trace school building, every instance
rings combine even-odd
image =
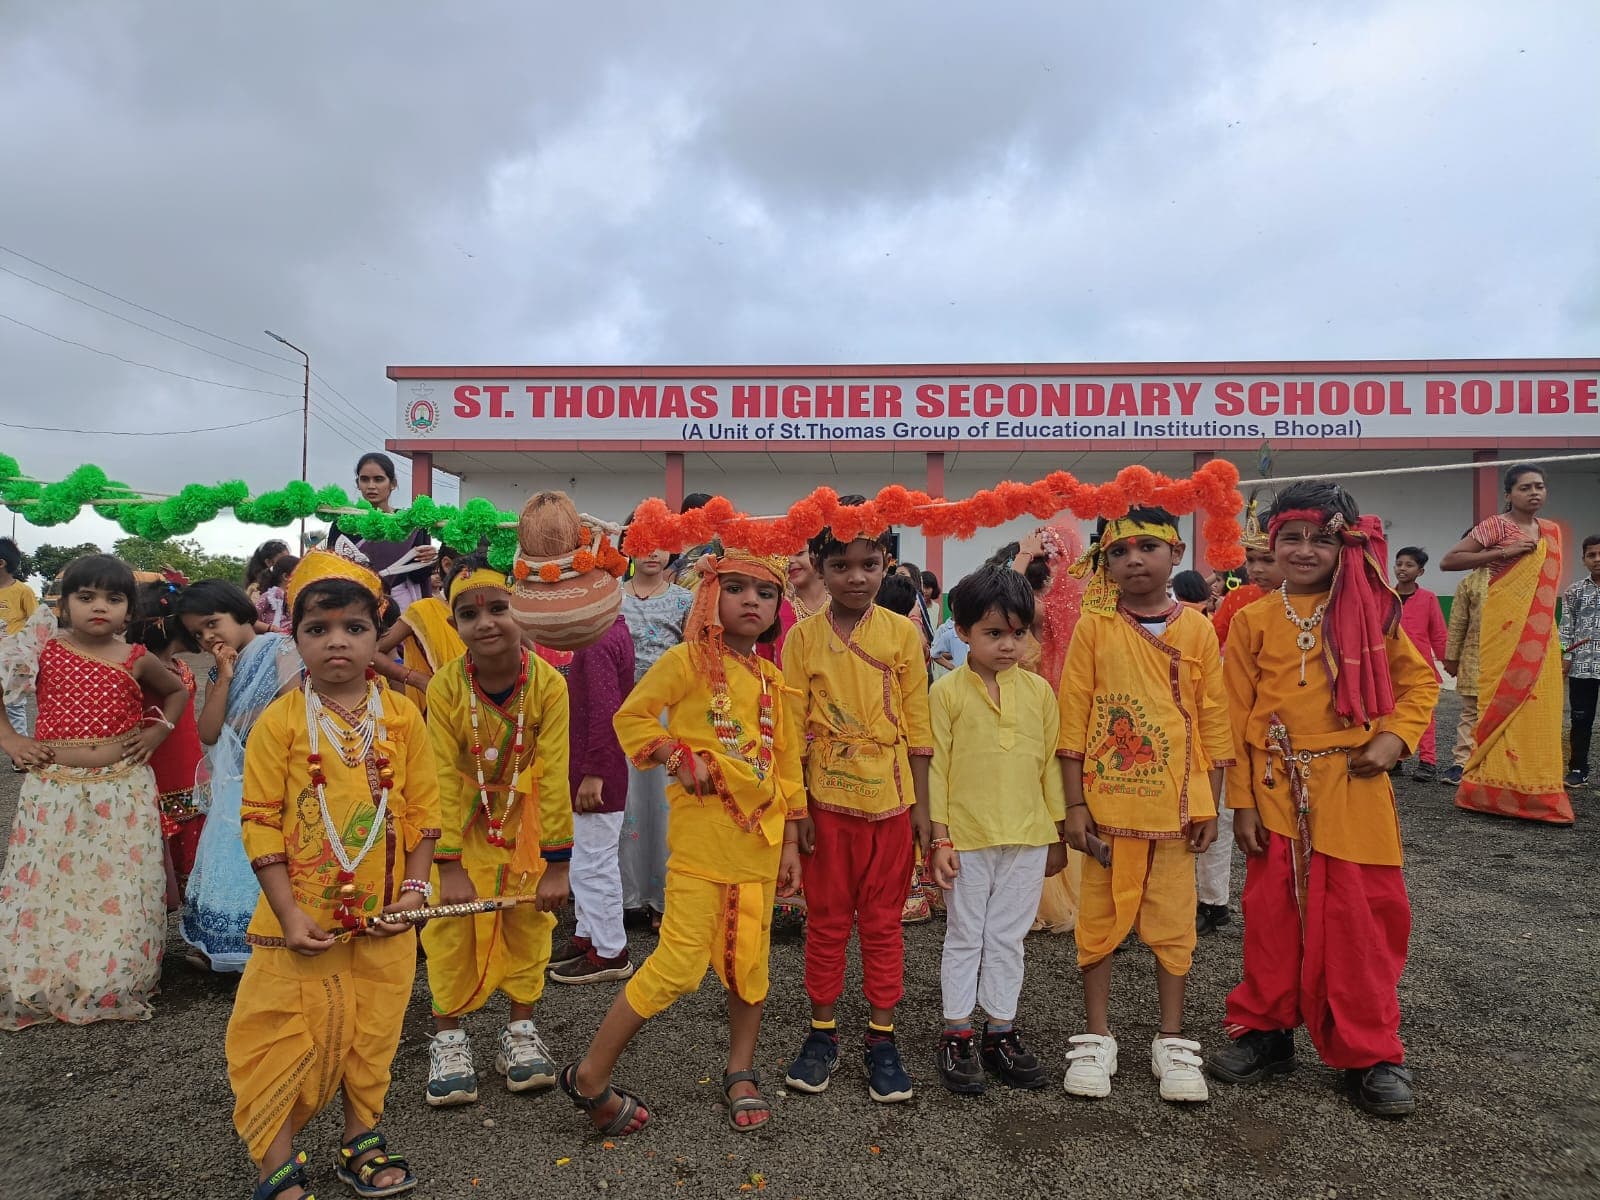
[[[1105,481],[1129,463],[1180,478],[1215,456],[1236,463],[1244,492],[1302,474],[1334,477],[1404,467],[1531,460],[1600,450],[1600,359],[1511,360],[765,366],[390,366],[397,396],[397,434],[386,447],[410,458],[419,495],[430,487],[432,468],[459,476],[462,497],[482,496],[514,512],[531,491],[565,489],[583,511],[620,522],[643,497],[659,496],[675,508],[693,491],[724,495],[751,515],[778,514],[818,485],[870,495],[893,481],[938,496],[963,497],[1006,480],[1032,481],[1060,468],[1090,482]],[[1498,469],[1345,479],[1364,510],[1384,517],[1391,547],[1422,545],[1435,559],[1500,502]],[[1039,522],[1028,517],[961,542],[901,530],[900,557],[935,571],[946,586]],[[1548,513],[1576,536],[1600,531],[1599,459],[1551,467]],[[1576,544],[1568,556],[1568,579],[1577,570]],[[1186,519],[1190,547],[1200,540]]]

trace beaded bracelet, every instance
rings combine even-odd
[[[949,849],[954,850],[955,846],[952,839],[947,838],[934,839],[930,843],[930,852],[941,849]]]
[[[433,888],[429,880],[406,879],[402,881],[399,889],[400,893],[412,892],[422,896],[425,903],[431,900]]]
[[[692,750],[687,744],[680,742],[676,746],[671,754],[664,764],[669,774],[675,776],[680,772]]]

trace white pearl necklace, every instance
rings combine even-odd
[[[1296,638],[1296,646],[1301,652],[1301,659],[1299,687],[1307,687],[1306,662],[1308,654],[1317,647],[1317,631],[1322,623],[1327,607],[1326,601],[1317,605],[1309,617],[1300,617],[1292,606],[1285,581],[1279,589],[1287,619],[1300,630]]]
[[[386,782],[380,786],[376,813],[364,843],[353,857],[349,854],[327,805],[325,790],[318,771],[313,773],[313,785],[318,799],[320,814],[331,850],[341,869],[341,874],[353,880],[356,870],[374,846],[385,828],[389,790]],[[319,762],[320,730],[331,729],[336,738],[342,736],[308,677],[304,685],[310,754],[314,763]],[[369,684],[364,718],[351,732],[359,737],[369,753],[376,738],[381,737],[382,702],[378,686]],[[341,745],[341,760],[346,757]],[[365,754],[357,762],[365,761]]]

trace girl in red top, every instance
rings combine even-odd
[[[0,885],[0,1029],[17,1030],[52,1018],[79,1025],[102,1019],[146,1020],[151,1014],[148,999],[158,980],[165,936],[164,871],[154,776],[147,764],[189,702],[181,681],[141,645],[129,646],[122,638],[136,586],[130,567],[115,558],[97,554],[73,560],[63,573],[62,609],[68,630],[55,637],[49,610],[8,645],[0,669],[9,695],[37,692],[36,738],[25,738],[0,725],[0,747],[27,768]],[[143,687],[162,701],[155,713],[145,714]]]
[[[183,590],[168,580],[140,584],[136,599],[136,615],[130,627],[130,640],[142,645],[180,680],[189,698],[171,732],[152,755],[150,763],[156,782],[162,835],[166,845],[166,861],[171,872],[168,909],[180,909],[205,818],[196,797],[196,774],[203,757],[193,706],[197,684],[190,667],[177,655],[184,645],[184,632],[176,607]],[[148,686],[142,688],[146,713],[161,707],[160,699]]]

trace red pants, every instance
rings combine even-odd
[[[807,931],[805,947],[805,985],[813,1005],[834,1005],[843,991],[846,951],[853,925],[858,930],[866,1000],[874,1008],[891,1009],[902,999],[904,958],[901,918],[915,861],[909,811],[877,822],[814,808],[815,851],[804,863],[804,889],[807,902]]]
[[[1397,985],[1405,964],[1411,919],[1401,868],[1359,864],[1312,853],[1308,909],[1303,938],[1294,891],[1291,840],[1271,833],[1266,854],[1248,857],[1244,892],[1244,978],[1227,998],[1226,1021],[1233,1036],[1245,1030],[1284,1030],[1304,1023],[1319,1056],[1335,1069],[1362,1069],[1383,1062],[1403,1062]]]
[[[1421,763],[1432,765],[1436,765],[1437,758],[1436,751],[1436,732],[1435,721],[1431,716],[1429,722],[1419,740],[1416,749],[1416,756]]]

